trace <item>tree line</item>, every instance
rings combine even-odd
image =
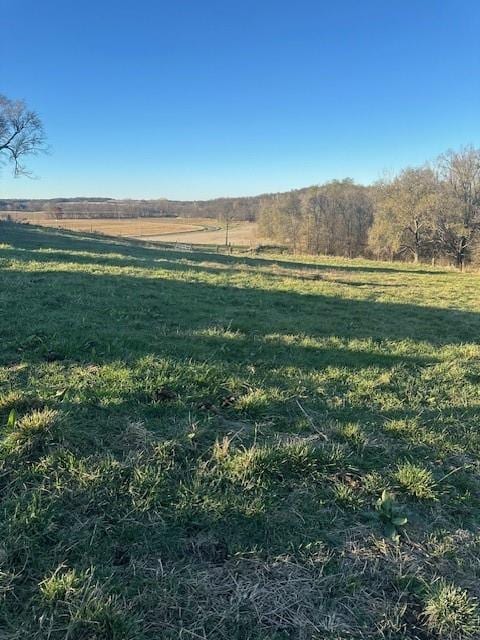
[[[351,180],[335,181],[298,192],[293,191],[263,201],[259,214],[260,233],[285,245],[294,252],[301,252],[352,257],[363,255],[380,259],[401,259],[415,262],[428,260],[450,262],[463,269],[467,262],[480,259],[480,149],[466,147],[456,151],[448,151],[431,164],[415,168],[408,168],[369,187],[358,185]]]
[[[219,198],[210,200],[188,201],[177,201],[165,199],[140,200],[134,199],[94,198],[89,197],[71,198],[33,199],[0,199],[0,211],[20,211],[25,213],[43,211],[53,219],[70,218],[125,218],[148,217],[184,217],[191,218],[200,217],[221,220],[226,217],[232,220],[255,221],[258,215],[262,199],[270,196],[254,196],[255,197]]]

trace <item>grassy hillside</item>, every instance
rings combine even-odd
[[[0,625],[2,639],[245,639],[480,638],[479,610],[480,492],[479,470],[480,312],[479,276],[405,265],[335,260],[265,259],[157,250],[123,242],[4,223],[0,225],[0,466]]]

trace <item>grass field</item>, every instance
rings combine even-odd
[[[153,242],[174,242],[212,246],[225,244],[225,231],[224,224],[211,218],[174,218],[170,217],[108,218],[67,218],[59,220],[55,220],[48,216],[46,212],[4,212],[0,214],[0,219],[9,217],[18,222],[29,222],[33,224],[50,227],[90,233],[94,232],[114,236],[138,238]],[[252,222],[240,221],[231,223],[228,236],[231,244],[238,246],[253,246],[261,240],[257,237],[257,224]]]
[[[39,640],[213,639],[244,640],[450,639],[479,638],[480,546],[479,410],[480,406],[480,276],[418,266],[332,259],[252,258],[201,253],[180,253],[72,233],[5,223],[0,224],[0,421],[3,426],[0,456],[0,637]]]

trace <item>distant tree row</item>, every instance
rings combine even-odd
[[[164,199],[147,200],[100,198],[84,198],[24,199],[0,200],[0,211],[17,211],[32,212],[45,211],[53,217],[74,218],[121,218],[144,217],[197,217],[210,218],[218,220],[239,220],[254,221],[258,214],[262,198],[267,196],[258,196],[254,197],[223,198],[201,201],[176,201]]]
[[[450,151],[442,155],[432,165],[406,169],[390,179],[384,179],[369,188],[357,185],[350,180],[336,181],[300,191],[294,191],[264,200],[259,213],[259,224],[261,234],[288,246],[292,251],[352,257],[362,255],[384,259],[409,259],[415,262],[440,259],[451,262],[463,270],[466,263],[480,256],[480,149],[468,147],[458,151]]]

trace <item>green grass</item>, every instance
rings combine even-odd
[[[419,266],[326,258],[228,256],[202,252],[180,253],[127,242],[5,223],[0,225],[0,497],[0,630],[2,638],[41,640],[211,639],[248,640],[400,638],[479,638],[480,467],[480,281],[478,275]],[[392,497],[398,535],[389,537],[377,502],[385,490]]]

